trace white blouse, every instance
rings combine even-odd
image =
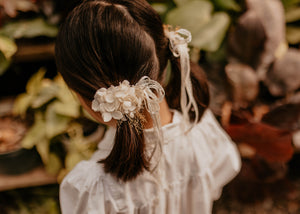
[[[159,164],[153,173],[146,171],[133,180],[128,182],[119,181],[109,174],[105,173],[101,164],[96,161],[103,159],[110,153],[114,141],[115,129],[111,128],[107,131],[103,139],[99,144],[99,148],[90,160],[86,161],[81,161],[64,179],[60,187],[60,203],[63,214],[85,214],[124,213],[134,214],[138,213],[147,214],[208,214],[212,212],[212,203],[220,196],[223,186],[229,182],[239,171],[241,166],[240,156],[235,145],[221,128],[211,112],[208,109],[203,116],[201,121],[187,133],[184,133],[182,125],[182,116],[179,112],[174,111],[173,121],[162,128],[164,138],[163,153],[160,158]],[[151,145],[152,140],[155,136],[154,132],[150,130],[145,130],[145,136],[147,144]]]

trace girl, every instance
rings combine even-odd
[[[155,213],[159,214],[194,213],[211,213],[213,200],[219,197],[223,186],[237,174],[240,168],[240,159],[235,146],[220,127],[207,107],[209,100],[207,83],[202,71],[195,65],[190,65],[187,43],[191,40],[190,32],[182,29],[173,32],[169,27],[164,28],[158,15],[145,0],[96,0],[92,1],[84,1],[71,12],[61,27],[56,43],[56,58],[58,69],[70,88],[75,91],[84,108],[98,121],[109,126],[104,138],[99,144],[99,149],[90,160],[80,162],[64,179],[60,188],[60,200],[62,213]],[[166,69],[168,60],[172,66],[170,72]]]

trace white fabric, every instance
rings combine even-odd
[[[199,124],[195,126],[187,133],[184,132],[182,125],[182,115],[175,110],[172,123],[162,127],[164,138],[163,152],[159,164],[154,172],[145,172],[138,176],[135,180],[124,183],[105,173],[101,165],[97,161],[104,158],[110,153],[113,143],[115,130],[112,128],[107,131],[104,138],[99,144],[99,148],[90,160],[80,162],[65,178],[60,187],[60,201],[63,214],[79,214],[128,213],[133,214],[137,213],[148,214],[207,214],[211,213],[213,201],[219,197],[223,186],[229,182],[240,170],[241,163],[239,155],[235,145],[220,127],[211,112],[207,110]],[[152,139],[157,139],[155,134],[150,130],[145,130],[145,135],[148,147],[153,146]]]

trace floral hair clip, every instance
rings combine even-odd
[[[134,85],[130,85],[129,81],[125,80],[117,86],[111,86],[108,88],[101,88],[97,90],[94,96],[94,100],[92,102],[92,109],[96,112],[100,112],[102,116],[104,122],[108,122],[113,119],[124,121],[131,118],[133,119],[140,110],[145,106],[147,110],[150,114],[155,114],[159,112],[159,104],[162,100],[165,94],[163,89],[161,85],[157,82],[153,80],[146,76],[144,76]]]
[[[153,128],[158,140],[149,157],[150,159],[156,154],[160,154],[155,152],[158,146],[160,153],[162,150],[163,136],[161,128],[159,111],[160,109],[159,103],[163,100],[165,93],[163,88],[157,81],[153,80],[146,76],[144,76],[134,85],[130,85],[129,81],[125,80],[117,86],[111,86],[108,88],[101,88],[97,90],[94,96],[94,100],[92,102],[92,109],[96,112],[100,112],[102,116],[104,122],[108,122],[112,119],[115,119],[119,121],[127,121],[132,122],[136,116],[140,115],[142,114],[138,114],[142,108],[146,108],[150,115],[153,121]],[[142,127],[136,127],[136,123],[131,123],[137,130],[141,130]]]

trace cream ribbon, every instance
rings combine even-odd
[[[146,110],[148,111],[152,119],[154,132],[155,132],[157,137],[158,143],[155,143],[155,146],[151,153],[149,159],[152,159],[154,155],[155,156],[156,156],[155,160],[157,160],[157,163],[154,163],[154,167],[150,170],[153,171],[157,168],[161,155],[162,151],[163,139],[164,141],[163,136],[160,119],[160,115],[159,112],[160,108],[159,104],[163,99],[165,95],[165,92],[163,88],[158,82],[153,80],[146,76],[143,76],[138,82],[135,86],[139,89],[139,91],[143,93],[142,97],[143,97],[144,102]],[[157,146],[159,146],[159,151],[157,151]]]
[[[194,124],[185,131],[188,131],[194,125],[198,122],[199,116],[198,107],[193,95],[193,89],[191,80],[190,75],[190,63],[188,43],[190,42],[192,38],[191,34],[188,30],[184,29],[180,29],[175,31],[170,31],[169,29],[165,29],[165,35],[169,38],[170,44],[170,49],[175,57],[180,57],[181,75],[181,98],[180,102],[181,104],[181,108],[185,122],[189,122],[189,111],[192,109],[195,113],[195,117]]]

